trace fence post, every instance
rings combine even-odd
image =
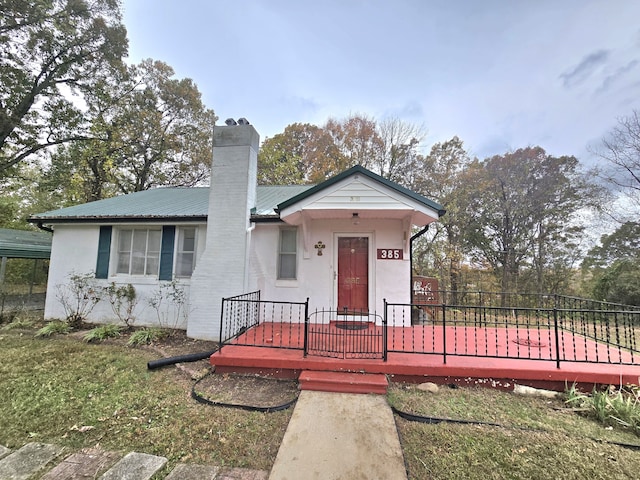
[[[220,327],[219,342],[219,346],[218,351],[220,352],[221,351],[224,344],[223,337],[223,331],[224,315],[226,299],[224,297],[222,300],[220,318]]]
[[[556,366],[559,370],[560,368],[560,351],[559,340],[558,317],[558,309],[554,306],[553,310],[554,324],[555,339],[556,349]]]
[[[308,310],[309,302],[309,297],[307,297],[305,303],[305,314],[303,338],[303,357],[306,357],[308,352],[308,334],[309,314]]]
[[[443,339],[443,363],[446,364],[447,357],[446,342],[446,307],[444,303],[442,305],[442,309],[443,335],[442,333]]]
[[[383,361],[385,362],[387,361],[388,347],[387,343],[388,339],[388,320],[387,313],[388,305],[385,297],[383,300],[384,309],[383,316],[383,329],[382,333],[383,337],[382,341],[383,343]]]

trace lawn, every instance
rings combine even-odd
[[[0,330],[0,396],[3,400],[0,417],[0,444],[14,449],[32,441],[53,443],[67,447],[71,451],[100,444],[105,449],[151,453],[168,457],[167,471],[179,462],[187,462],[269,470],[273,463],[293,409],[270,413],[264,413],[201,405],[189,397],[194,380],[174,366],[149,372],[145,364],[159,355],[148,349],[126,347],[126,339],[99,344],[87,344],[78,336],[35,337],[35,329],[23,330]],[[606,427],[571,410],[562,400],[523,396],[497,390],[441,387],[437,393],[422,392],[412,385],[392,384],[388,397],[390,403],[400,410],[419,415],[497,423],[502,426],[445,423],[431,424],[411,422],[395,416],[410,479],[419,479],[598,479],[639,478],[640,450],[618,445],[611,442],[640,445],[640,438],[625,429]]]
[[[59,336],[46,339],[34,338],[35,331],[0,331],[0,397],[2,401],[0,420],[0,444],[13,449],[33,441],[58,444],[73,450],[100,444],[103,448],[125,452],[135,451],[166,456],[169,460],[169,468],[179,462],[187,462],[268,470],[272,466],[292,410],[270,413],[263,413],[203,405],[190,398],[191,379],[174,367],[151,371],[146,370],[146,362],[159,356],[150,351],[117,345],[89,344],[68,336]]]
[[[429,424],[412,422],[395,417],[411,479],[554,479],[637,479],[640,475],[640,439],[634,433],[620,429],[612,429],[579,415],[568,407],[563,400],[520,395],[486,388],[466,388],[454,389],[442,387],[435,393],[423,392],[413,386],[394,384],[389,393],[390,403],[400,410],[416,415],[494,423],[502,426],[445,423]],[[639,446],[635,449],[618,445],[610,442]]]

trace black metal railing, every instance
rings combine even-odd
[[[302,350],[304,355],[340,358],[387,359],[388,352],[436,355],[442,355],[445,364],[448,356],[464,356],[553,361],[559,369],[561,362],[576,362],[630,364],[640,363],[640,308],[559,295],[505,294],[486,292],[457,292],[458,304],[448,304],[442,301],[453,297],[447,292],[437,292],[438,303],[418,304],[384,303],[384,315],[366,312],[343,312],[332,310],[309,311],[309,298],[304,302],[277,302],[260,300],[260,291],[223,299],[220,330],[220,347],[227,344]]]
[[[304,302],[279,302],[260,300],[260,291],[223,299],[220,329],[220,349],[227,344],[278,348],[303,349],[303,336],[305,319],[308,315],[308,300]]]
[[[308,317],[305,323],[305,356],[310,355],[349,359],[386,359],[386,341],[383,317],[375,313],[365,312],[351,312],[331,310],[315,310]]]
[[[442,355],[445,362],[448,355],[539,360],[553,360],[559,368],[560,361],[571,362],[634,364],[640,359],[640,310],[630,307],[559,296],[547,296],[547,301],[536,307],[502,306],[493,306],[506,300],[495,296],[484,296],[482,305],[449,305],[442,303],[425,305],[385,303],[385,315],[388,326],[388,352],[432,354]],[[598,309],[576,308],[598,306]]]

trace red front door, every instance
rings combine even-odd
[[[339,313],[368,313],[368,237],[338,237],[338,309]]]

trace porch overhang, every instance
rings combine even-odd
[[[352,220],[356,218],[359,220],[402,220],[420,228],[437,220],[438,216],[437,212],[422,211],[410,208],[376,209],[366,208],[359,208],[356,206],[328,209],[309,206],[298,208],[290,208],[286,209],[280,213],[280,219],[284,222],[291,225],[300,225],[307,221],[314,220]]]

